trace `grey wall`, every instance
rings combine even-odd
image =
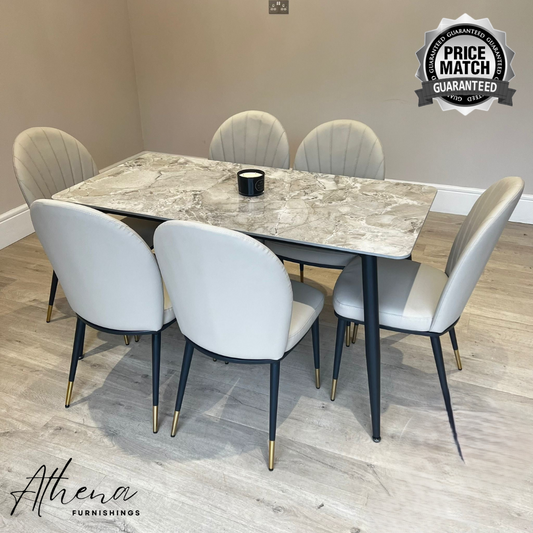
[[[533,192],[533,32],[533,1],[529,0],[401,0],[290,0],[290,16],[269,16],[267,0],[129,0],[130,13],[145,149],[206,156],[212,135],[223,120],[236,112],[252,108],[268,111],[278,117],[287,129],[293,154],[305,134],[318,124],[336,118],[354,118],[369,124],[382,140],[387,158],[387,174],[390,178],[485,188],[503,175],[521,175],[527,182],[526,192]],[[488,113],[476,111],[466,118],[455,111],[443,113],[437,104],[418,109],[414,90],[420,87],[415,75],[418,65],[415,53],[424,43],[424,33],[437,27],[442,17],[456,18],[466,12],[475,18],[488,17],[496,28],[507,32],[509,46],[517,52],[513,64],[517,77],[510,85],[517,90],[514,108],[494,104]]]
[[[14,139],[19,132],[31,126],[52,126],[66,130],[85,144],[101,168],[142,150],[143,146],[126,0],[0,0],[0,7],[0,168],[0,214],[24,203],[12,170],[11,149]]]

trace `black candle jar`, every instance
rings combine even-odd
[[[239,194],[250,197],[262,195],[264,192],[264,186],[265,172],[257,169],[243,169],[237,173],[238,179],[238,186]]]

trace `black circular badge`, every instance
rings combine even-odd
[[[488,19],[476,20],[466,14],[455,20],[442,19],[438,28],[425,33],[425,45],[416,52],[420,65],[416,75],[422,83],[422,89],[415,91],[419,98],[419,106],[431,104],[435,98],[443,110],[456,109],[465,116],[475,109],[487,111],[493,102],[512,106],[512,97],[516,90],[509,88],[509,81],[515,76],[511,64],[514,53],[506,44],[506,34],[494,28]]]
[[[505,75],[506,67],[505,53],[498,40],[484,28],[470,24],[462,24],[447,29],[435,38],[426,52],[425,69],[429,80],[443,79],[447,77],[468,76],[480,76],[488,79],[503,80]],[[475,95],[454,95],[453,97],[443,96],[444,99],[454,105],[463,106],[477,105],[489,99],[491,96]],[[485,73],[487,66],[489,72]],[[457,44],[451,44],[455,40]]]

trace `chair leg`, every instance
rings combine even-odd
[[[124,335],[124,341],[126,346],[127,346],[131,343],[129,341],[129,337],[128,335]]]
[[[270,364],[270,402],[269,425],[269,458],[268,467],[271,472],[274,468],[275,448],[276,425],[277,421],[278,398],[279,394],[280,365],[280,361],[276,361]]]
[[[161,331],[160,331],[152,335],[152,366],[153,410],[153,433],[158,433],[158,413],[159,393],[160,371],[161,336]]]
[[[139,335],[135,335],[134,338],[135,342],[139,342],[140,338],[140,337]]]
[[[47,316],[46,321],[48,324],[51,320],[51,317],[57,289],[58,281],[57,275],[56,274],[54,270],[52,277],[52,278],[49,297],[49,302],[47,312]]]
[[[174,416],[172,425],[171,436],[173,437],[176,435],[180,412],[184,395],[187,380],[194,350],[194,346],[191,342],[187,341],[186,344],[183,358],[181,371]]]
[[[304,264],[301,263],[299,266],[300,268],[300,282],[303,283],[304,283]]]
[[[357,339],[358,330],[359,324],[355,324],[354,322],[353,327],[351,342],[354,345]]]
[[[339,374],[343,347],[343,339],[345,332],[346,328],[349,327],[349,323],[345,320],[339,317],[338,322],[336,338],[335,354],[332,385],[331,394],[331,401],[334,401],[336,396],[337,382]]]
[[[312,329],[312,334],[313,350],[315,370],[315,380],[316,388],[319,389],[320,387],[320,357],[319,334],[319,318],[317,318],[313,324]]]
[[[457,367],[460,370],[462,370],[462,363],[458,347],[458,344],[455,329],[451,328],[449,332],[450,337],[455,356]]]
[[[76,373],[78,361],[81,357],[83,353],[83,349],[86,324],[79,318],[77,318],[76,328],[73,346],[68,384],[65,403],[66,408],[70,407],[73,385]]]
[[[431,336],[431,341],[435,360],[438,374],[449,421],[452,432],[460,457],[464,461],[460,445],[458,439],[453,413],[450,394],[447,383],[446,374],[442,352],[440,337],[436,336]]]
[[[349,347],[351,343],[351,334],[352,336],[351,327],[351,323],[348,322],[345,329],[345,339],[346,347]]]

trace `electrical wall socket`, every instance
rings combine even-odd
[[[289,14],[289,0],[269,0],[269,14]]]

